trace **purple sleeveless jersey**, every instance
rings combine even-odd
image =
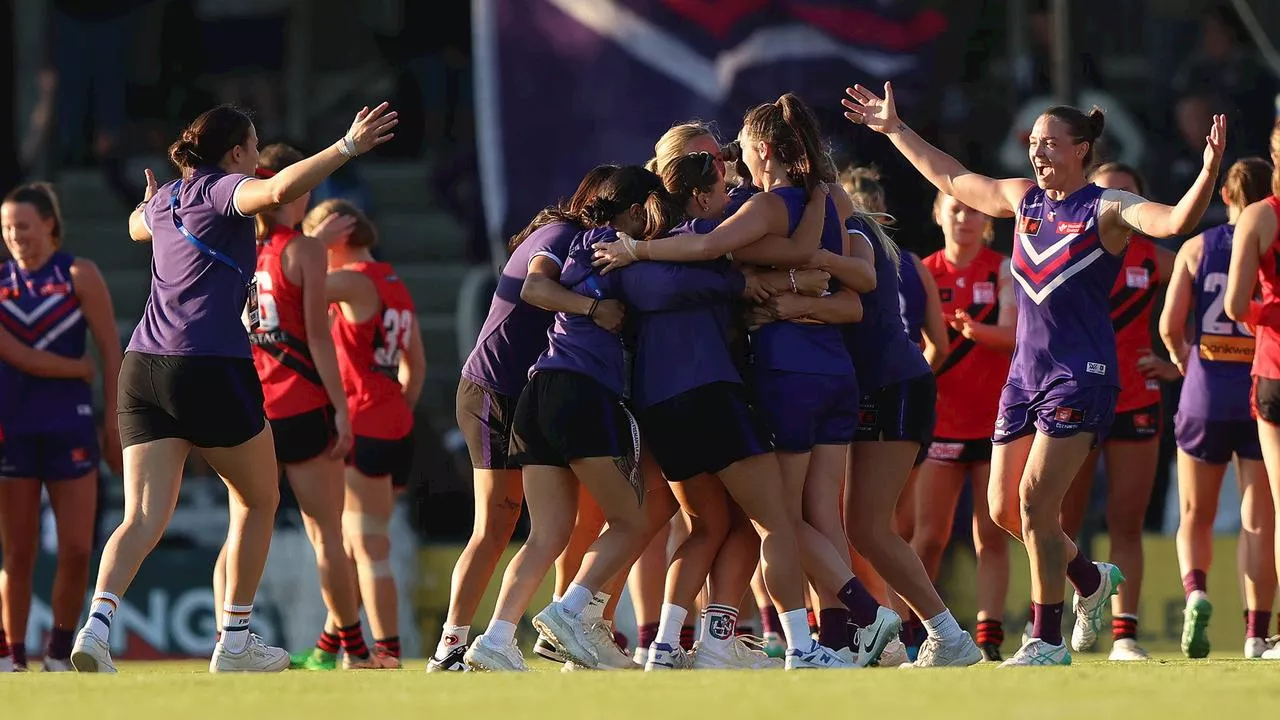
[[[913,343],[920,344],[923,340],[923,328],[925,320],[926,303],[925,290],[915,264],[917,258],[915,254],[909,251],[903,251],[898,272],[900,309],[902,321],[909,337]]]
[[[1251,420],[1249,399],[1254,338],[1243,326],[1230,320],[1223,309],[1234,226],[1220,225],[1204,231],[1202,256],[1195,276],[1194,338],[1179,402],[1178,414],[1210,420]]]
[[[128,345],[127,350],[166,356],[215,356],[252,359],[249,337],[241,318],[249,291],[244,276],[230,267],[202,253],[178,231],[170,204],[176,181],[162,186],[145,208],[145,220],[152,233],[152,281],[143,316]],[[238,174],[228,174],[217,168],[199,167],[182,185],[176,212],[184,226],[204,244],[230,258],[243,273],[254,274],[257,253],[253,218],[242,215],[235,207],[232,199],[239,184],[251,178]]]
[[[474,383],[502,395],[517,399],[527,383],[529,369],[547,347],[547,334],[555,314],[522,301],[520,295],[530,264],[535,257],[547,257],[563,268],[573,238],[582,229],[569,223],[556,222],[545,226],[530,234],[515,250],[506,264],[500,277],[487,316],[474,347],[462,369],[462,376]]]
[[[903,321],[900,297],[899,270],[866,220],[855,216],[850,218],[846,226],[852,242],[870,242],[874,253],[877,285],[873,291],[862,295],[863,317],[861,322],[846,326],[844,335],[846,343],[856,369],[861,390],[866,393],[929,373],[930,369],[918,345],[911,340]],[[905,266],[910,260],[904,256],[900,263]]]
[[[0,325],[27,346],[71,358],[79,358],[85,354],[87,328],[71,276],[72,255],[56,251],[44,266],[31,272],[23,272],[12,259],[0,266]],[[62,430],[92,424],[92,402],[90,384],[79,379],[37,377],[25,374],[0,362],[0,386],[4,400],[0,404],[0,423],[11,435]]]
[[[1012,265],[1018,309],[1016,341],[1008,383],[1023,390],[1042,391],[1065,381],[1080,387],[1107,386],[1118,388],[1116,339],[1110,318],[1109,295],[1124,259],[1103,248],[1097,224],[1098,205],[1103,189],[1091,183],[1060,201],[1051,200],[1041,188],[1033,187],[1025,194],[1018,208]]]

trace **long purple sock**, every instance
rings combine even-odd
[[[766,608],[760,608],[760,614],[763,633],[772,633],[780,635],[783,633],[779,614],[775,607],[771,605]]]
[[[11,652],[15,666],[25,668],[29,665],[25,643],[11,643]]]
[[[1264,611],[1246,611],[1246,638],[1263,638],[1267,637],[1268,630],[1270,623],[1271,613]]]
[[[851,622],[860,627],[865,627],[871,625],[875,622],[879,604],[858,579],[853,576],[838,593],[838,597],[845,606],[849,609]]]
[[[1185,596],[1189,596],[1193,591],[1207,592],[1207,574],[1202,570],[1197,570],[1193,569],[1182,578]]]
[[[838,650],[850,645],[848,625],[850,614],[846,608],[823,608],[819,614],[819,644],[834,650]]]
[[[644,623],[638,629],[638,634],[637,647],[649,648],[657,637],[659,628],[659,623]]]
[[[53,627],[46,648],[46,656],[53,659],[64,660],[69,659],[72,649],[75,630]]]
[[[1061,629],[1064,603],[1060,602],[1052,604],[1043,604],[1033,603],[1033,625],[1031,637],[1037,638],[1050,645],[1062,645],[1063,641]]]
[[[1100,572],[1097,568],[1083,553],[1078,551],[1077,555],[1067,564],[1067,576],[1081,597],[1088,597],[1094,594],[1100,586],[1102,581]]]

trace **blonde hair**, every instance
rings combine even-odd
[[[714,138],[714,134],[708,124],[698,120],[688,122],[675,125],[668,130],[659,138],[654,147],[655,156],[648,161],[644,167],[655,174],[662,175],[668,167],[686,154],[685,147],[692,140],[705,136]]]
[[[838,179],[858,209],[874,213],[886,213],[885,192],[880,181],[881,177],[878,169],[873,166],[850,166],[843,170],[839,175]]]
[[[312,235],[317,227],[328,217],[335,214],[355,217],[356,223],[345,243],[351,247],[372,247],[378,242],[378,236],[376,228],[367,215],[354,204],[346,200],[334,198],[322,202],[310,210],[302,220],[303,234]]]

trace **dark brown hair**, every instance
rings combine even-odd
[[[775,102],[762,104],[748,111],[742,124],[751,138],[763,141],[773,147],[779,161],[788,167],[787,174],[792,183],[812,191],[820,182],[834,182],[835,175],[829,156],[821,145],[817,119],[796,94],[786,93]]]
[[[378,238],[376,227],[361,209],[349,201],[337,197],[321,202],[307,213],[302,222],[303,232],[309,235],[328,217],[333,214],[351,216],[356,222],[346,242],[347,246],[368,248],[377,244]]]
[[[595,167],[585,175],[568,201],[563,199],[555,205],[543,209],[518,233],[510,239],[507,252],[512,253],[535,231],[547,225],[558,222],[569,223],[583,228],[582,212],[587,203],[595,198],[602,183],[610,177],[620,168],[616,165],[601,165]]]
[[[217,166],[231,149],[246,142],[253,121],[247,111],[232,105],[223,104],[204,112],[183,130],[179,138],[169,147],[169,156],[174,165],[184,176],[188,176],[198,165]]]
[[[719,178],[714,156],[704,151],[685,155],[666,166],[661,174],[663,186],[671,197],[671,201],[683,211],[695,192],[709,192]]]
[[[268,146],[261,151],[258,165],[258,177],[271,177],[285,168],[306,158],[301,151],[285,143],[275,143]],[[267,213],[260,213],[255,216],[256,235],[259,241],[269,237],[273,224]]]
[[[1247,157],[1236,161],[1227,172],[1222,187],[1227,203],[1237,208],[1241,208],[1265,198],[1271,193],[1271,179],[1273,168],[1269,162],[1259,157]]]
[[[60,247],[63,235],[63,223],[59,200],[51,184],[44,182],[34,182],[21,185],[10,191],[3,199],[3,203],[22,203],[31,205],[37,212],[41,219],[47,221],[53,219],[53,227],[51,233],[56,247]]]
[[[1102,134],[1105,124],[1105,117],[1102,109],[1094,105],[1087,114],[1074,107],[1061,105],[1051,107],[1044,111],[1043,116],[1055,118],[1067,126],[1069,135],[1075,144],[1086,142],[1090,144],[1083,158],[1083,165],[1086,169],[1092,165],[1094,154],[1098,139]]]
[[[595,197],[585,205],[581,214],[584,225],[588,227],[602,227],[612,222],[617,216],[638,204],[642,206],[647,217],[642,239],[661,237],[683,218],[683,208],[677,208],[657,175],[639,165],[622,166],[602,183]]]
[[[1110,173],[1119,173],[1126,174],[1133,178],[1139,195],[1145,196],[1147,191],[1147,183],[1144,176],[1134,167],[1126,163],[1114,161],[1110,161],[1101,164],[1092,170],[1089,174],[1090,181],[1103,174]]]

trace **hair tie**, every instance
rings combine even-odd
[[[263,167],[259,167],[255,169],[255,176],[261,179],[268,179],[276,175],[278,171]]]

